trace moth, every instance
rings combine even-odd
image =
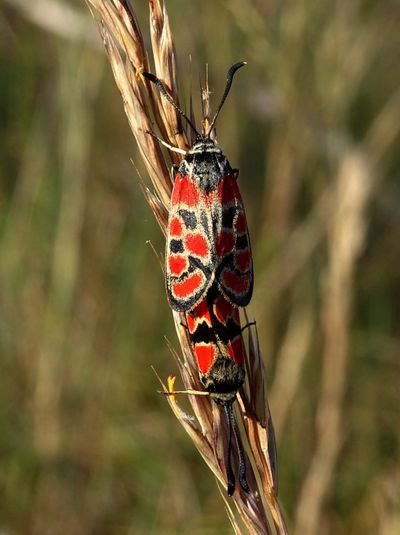
[[[224,93],[207,133],[200,134],[194,125],[171,98],[162,82],[152,74],[144,72],[143,76],[155,83],[162,94],[186,120],[196,134],[196,139],[192,147],[186,150],[171,146],[160,140],[163,145],[184,155],[175,177],[170,204],[167,231],[165,263],[165,275],[167,295],[171,307],[177,312],[187,312],[194,308],[204,297],[211,286],[215,281],[222,295],[235,306],[245,307],[251,299],[253,287],[253,266],[250,242],[245,212],[241,195],[237,184],[238,170],[232,168],[222,150],[211,136],[217,118],[231,87],[234,74],[246,62],[238,62],[229,69]]]

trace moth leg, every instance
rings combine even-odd
[[[182,322],[180,322],[180,326],[182,326],[187,332],[188,334],[189,332],[189,330],[188,325]]]
[[[174,164],[173,164],[170,170],[170,177],[172,184],[174,184],[176,175],[178,171],[179,167],[178,165]]]
[[[161,139],[156,136],[156,135],[149,131],[146,131],[147,134],[152,136],[155,139],[161,144],[166,147],[170,150],[174,152],[181,153],[179,154],[187,155],[188,152],[185,150],[178,147],[175,147],[167,143]]]
[[[256,326],[256,321],[252,321],[254,322],[250,322],[246,324],[246,325],[241,328],[241,333],[246,329],[252,326]]]

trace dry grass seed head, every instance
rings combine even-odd
[[[153,132],[153,124],[157,125],[162,138],[174,146],[184,148],[188,147],[188,140],[181,123],[181,118],[172,105],[162,100],[150,82],[141,76],[142,71],[151,71],[141,32],[134,11],[127,2],[116,0],[88,0],[97,12],[100,29],[116,82],[122,97],[126,115],[156,193],[144,187],[143,191],[161,227],[165,233],[171,189],[169,166],[158,143],[148,132]],[[246,494],[239,486],[233,497],[238,513],[247,529],[253,533],[287,533],[276,496],[276,480],[275,451],[272,443],[271,422],[265,396],[265,387],[262,361],[256,340],[251,333],[246,369],[250,393],[240,392],[239,406],[243,430],[245,430],[252,460],[246,455],[248,479],[251,483],[252,492]],[[227,441],[228,434],[225,419],[221,417],[220,408],[207,397],[189,396],[189,400],[198,423],[180,407],[175,396],[168,396],[167,400],[176,417],[189,435],[209,467],[220,482],[226,487]],[[179,105],[176,72],[175,51],[166,10],[158,0],[149,0],[151,39],[156,75],[163,81],[174,101]],[[197,368],[186,329],[182,325],[184,319],[181,314],[173,313],[178,337],[183,355],[183,360],[171,349],[177,362],[184,387],[189,390],[201,390]],[[203,95],[203,109],[210,117],[207,80]],[[229,516],[236,532],[241,530],[229,506]],[[169,153],[172,163],[179,163],[181,156],[175,153]],[[271,510],[266,507],[265,498]]]

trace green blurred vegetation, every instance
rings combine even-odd
[[[158,386],[150,364],[163,376],[176,371],[164,337],[176,344],[160,268],[147,241],[162,252],[163,239],[142,194],[131,158],[146,180],[96,28],[83,2],[54,2],[62,11],[50,11],[46,2],[8,1],[0,6],[0,150],[1,156],[0,213],[0,532],[6,534],[43,534],[231,533],[223,504],[213,480],[156,390]],[[227,67],[244,58],[249,64],[238,76],[218,123],[218,137],[232,164],[241,170],[240,183],[247,208],[255,263],[255,293],[248,313],[256,318],[270,386],[270,402],[278,436],[280,496],[294,534],[308,534],[302,516],[315,488],[307,483],[329,471],[322,494],[317,534],[400,533],[399,399],[400,381],[400,230],[399,129],[400,121],[398,3],[394,1],[280,2],[257,0],[169,1],[167,5],[177,50],[183,95],[197,91],[198,74],[208,62],[215,99],[222,93]],[[328,468],[317,447],[324,444],[324,428],[339,431]],[[149,42],[146,2],[135,2],[145,36]],[[324,420],[323,404],[332,394],[338,414]],[[70,25],[69,8],[83,25]],[[346,243],[355,250],[346,261]],[[347,176],[356,189],[346,192]],[[349,202],[341,214],[342,193]],[[27,5],[39,7],[35,18]]]

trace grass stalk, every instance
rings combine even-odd
[[[158,143],[148,132],[153,132],[156,124],[158,129],[157,135],[170,144],[185,149],[190,145],[190,136],[182,126],[181,119],[174,108],[157,94],[153,86],[142,75],[143,71],[152,71],[165,83],[173,99],[179,104],[179,90],[174,45],[166,9],[159,0],[149,0],[152,54],[155,68],[151,68],[143,38],[135,12],[129,2],[121,0],[87,0],[97,21],[129,123],[145,165],[153,188],[144,186],[145,196],[163,232],[166,228],[171,190],[170,165],[179,163],[181,156],[170,151],[167,159]],[[283,534],[287,532],[277,495],[276,462],[276,453],[272,423],[266,393],[265,375],[256,330],[248,330],[248,358],[246,363],[247,385],[239,394],[235,410],[246,451],[248,472],[247,476],[252,492],[246,495],[239,487],[231,500],[225,500],[228,516],[237,533],[241,532],[241,524],[251,533],[264,534],[276,533]],[[167,396],[167,401],[176,417],[189,435],[208,466],[225,489],[226,485],[226,460],[225,455],[228,437],[225,421],[221,417],[219,408],[207,397],[189,396],[195,420],[184,411],[174,396]],[[182,315],[172,312],[181,349],[181,357],[171,348],[177,362],[184,388],[192,390],[202,389],[187,332],[182,326]]]

